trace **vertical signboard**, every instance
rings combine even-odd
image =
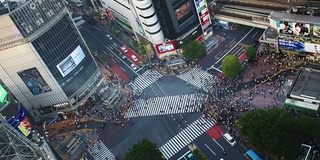
[[[0,85],[0,105],[2,105],[6,98],[8,94],[8,92],[4,89],[2,85]]]
[[[108,9],[106,9],[106,13],[108,14],[110,20],[112,21],[114,19],[112,14],[110,10]]]
[[[195,2],[196,10],[198,14],[198,18],[202,28],[203,33],[208,36],[205,36],[204,38],[205,40],[209,38],[212,34],[210,33],[208,33],[208,31],[212,32],[212,30],[208,30],[208,26],[212,26],[211,25],[210,13],[207,5],[206,0],[194,0]]]
[[[9,124],[24,135],[27,136],[32,132],[33,128],[31,123],[29,119],[27,118],[26,113],[27,112],[23,105],[20,102],[19,106],[19,110],[18,113],[7,121],[8,125]]]

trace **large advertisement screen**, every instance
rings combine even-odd
[[[310,24],[298,23],[294,22],[282,21],[277,21],[277,25],[278,33],[285,34],[289,34],[294,35],[307,37],[310,36]]]
[[[32,68],[30,69],[24,70],[20,72],[18,72],[18,74],[22,80],[27,86],[29,90],[30,90],[33,95],[36,95],[51,91],[51,89],[43,78],[40,74],[36,68]]]
[[[4,89],[2,85],[0,85],[0,105],[2,105],[6,98],[8,94],[8,92]]]
[[[30,121],[26,116],[26,110],[22,104],[19,104],[19,110],[15,117],[10,118],[7,122],[9,124],[20,132],[24,135],[27,136],[31,133],[33,129],[32,125]]]
[[[320,45],[318,44],[316,44],[308,43],[306,41],[305,46],[305,51],[307,52],[320,54]]]
[[[279,38],[278,40],[279,48],[286,49],[290,49],[298,51],[303,51],[305,50],[305,46],[304,42],[290,40]]]
[[[189,12],[191,11],[191,8],[190,1],[187,2],[183,5],[177,9],[175,10],[175,14],[178,21]]]
[[[320,24],[316,25],[315,23],[313,26],[313,36],[318,37],[320,37]]]
[[[79,45],[72,53],[56,66],[63,77],[64,77],[70,73],[85,57],[85,55],[82,49]]]
[[[176,50],[176,47],[174,42],[173,41],[169,41],[163,44],[157,44],[156,47],[157,52],[161,54],[162,53],[168,52]]]

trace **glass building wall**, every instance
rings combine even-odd
[[[76,29],[73,23],[68,14],[65,14],[62,19],[57,22],[48,30],[37,38],[31,42],[34,46],[40,56],[59,84],[62,88],[65,93],[68,97],[72,96],[75,93],[90,79],[97,70],[97,66],[85,45],[80,35]]]

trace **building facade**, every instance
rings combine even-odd
[[[278,12],[272,12],[269,17],[270,24],[268,29],[266,30],[261,38],[260,42],[265,43],[274,48],[276,52],[280,52],[295,56],[303,57],[310,61],[316,62],[320,62],[320,31],[319,33],[320,27],[320,18],[315,16],[294,14]]]
[[[66,10],[62,0],[47,1],[43,0],[31,0],[21,4],[15,9],[6,14],[0,15],[0,21],[2,25],[0,27],[0,54],[2,55],[0,59],[0,66],[1,80],[9,89],[19,102],[23,103],[32,116],[36,121],[55,116],[57,111],[70,111],[75,109],[94,92],[96,87],[102,79],[101,72],[67,10]]]
[[[209,11],[205,0],[115,0],[111,1],[105,0],[100,0],[105,10],[105,14],[109,17],[109,19],[117,24],[127,32],[135,36],[139,41],[139,36],[150,42],[153,46],[159,57],[165,53],[158,53],[156,46],[161,46],[166,45],[168,41],[175,44],[170,47],[175,46],[176,48],[168,50],[164,56],[176,55],[176,50],[181,47],[180,45],[188,41],[197,39],[202,41],[212,35],[212,26]]]

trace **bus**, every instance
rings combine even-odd
[[[259,157],[254,151],[250,149],[251,150],[248,150],[245,154],[246,157],[250,160],[261,160],[263,159]]]
[[[288,108],[295,109],[299,110],[304,111],[315,113],[319,113],[319,105],[314,104],[310,103],[307,103],[305,102],[292,99],[286,99],[283,105],[284,105],[284,107]]]

